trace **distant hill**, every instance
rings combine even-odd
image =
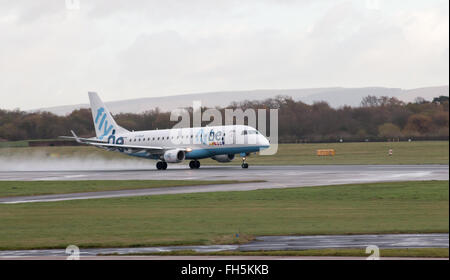
[[[299,100],[309,104],[319,101],[326,101],[333,107],[337,108],[345,105],[354,106],[359,106],[362,98],[368,95],[396,97],[406,102],[412,102],[418,97],[422,97],[430,101],[435,97],[442,95],[449,96],[449,86],[442,86],[438,87],[429,87],[406,90],[398,88],[371,87],[359,88],[342,88],[338,87],[330,88],[297,89],[279,89],[267,90],[235,91],[217,92],[190,94],[161,97],[153,97],[107,102],[105,102],[111,112],[116,114],[125,112],[140,113],[159,107],[162,111],[168,111],[176,108],[191,107],[194,100],[200,100],[204,107],[228,106],[232,101],[239,102],[246,100],[262,100],[275,97],[278,95],[290,96],[297,101]],[[59,115],[65,115],[76,109],[84,108],[88,108],[89,104],[78,104],[76,105],[70,105],[37,109],[29,111],[47,111]]]
[[[449,96],[449,86],[442,86],[440,87],[429,87],[413,89],[404,91],[398,98],[406,102],[414,102],[414,101],[417,97],[421,97],[425,99],[425,100],[432,101],[433,97],[444,96]]]

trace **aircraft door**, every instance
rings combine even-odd
[[[227,130],[225,133],[225,144],[227,145],[231,145],[235,144],[236,141],[235,136],[236,136],[236,132],[233,128],[232,130]]]

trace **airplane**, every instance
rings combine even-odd
[[[229,162],[235,159],[235,155],[239,154],[242,158],[241,168],[246,169],[250,166],[246,162],[246,157],[253,153],[269,148],[270,144],[267,138],[253,127],[242,125],[235,125],[215,126],[138,131],[130,131],[118,125],[115,121],[107,108],[103,103],[96,92],[88,92],[96,136],[97,137],[85,138],[78,137],[71,129],[72,136],[59,136],[62,138],[75,140],[79,143],[93,146],[111,151],[115,151],[131,156],[156,160],[156,169],[161,170],[166,170],[169,163],[179,163],[190,159],[189,166],[192,170],[200,168],[200,159],[211,158],[221,163]]]

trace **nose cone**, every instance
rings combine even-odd
[[[258,138],[258,144],[264,148],[269,148],[270,144],[268,139],[264,136],[260,134]]]

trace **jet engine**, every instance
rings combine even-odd
[[[169,150],[164,153],[163,157],[165,162],[170,163],[178,163],[184,160],[185,158],[185,151],[180,149],[172,149],[174,150]]]
[[[216,160],[217,161],[222,163],[231,162],[235,157],[235,155],[233,154],[226,154],[224,155],[217,155],[212,157],[212,159]]]

